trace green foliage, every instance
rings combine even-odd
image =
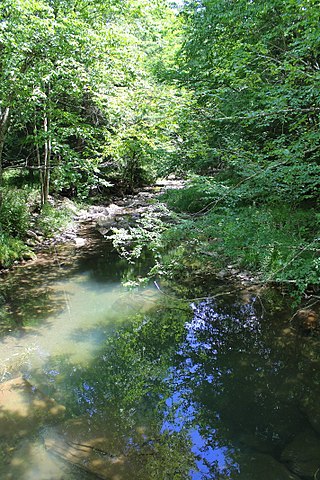
[[[294,284],[299,289],[300,293],[310,285],[320,286],[319,263],[319,238],[320,234],[319,215],[315,209],[306,210],[284,203],[258,206],[246,205],[250,200],[233,189],[231,199],[226,195],[216,195],[214,190],[212,197],[203,199],[203,192],[192,186],[184,190],[172,191],[168,196],[169,205],[177,209],[190,212],[192,205],[196,205],[199,213],[202,205],[202,214],[185,221],[181,225],[165,232],[165,238],[169,247],[173,248],[177,245],[184,244],[184,252],[193,250],[192,256],[208,255],[208,264],[210,257],[217,272],[230,263],[233,267],[241,270],[248,269],[256,274],[265,281]],[[189,243],[191,248],[186,249]]]
[[[45,237],[51,237],[55,235],[60,230],[66,227],[70,223],[73,216],[74,216],[74,212],[67,207],[61,206],[53,206],[48,203],[43,206],[40,214],[37,219],[37,226]]]
[[[158,174],[166,170],[166,166],[174,156],[175,143],[173,139],[176,128],[177,110],[181,100],[174,89],[166,85],[157,85],[151,77],[143,78],[139,77],[128,85],[114,90],[113,97],[109,101],[109,110],[108,114],[109,120],[113,127],[112,131],[107,131],[105,139],[106,143],[103,152],[104,158],[112,160],[115,167],[113,175],[116,182],[121,183],[124,189],[131,191],[137,186],[154,181]]]
[[[4,1],[0,7],[0,13],[5,19],[0,28],[0,166],[3,146],[3,159],[5,163],[14,166],[21,163],[40,172],[34,179],[42,184],[43,196],[47,198],[51,170],[54,166],[53,190],[72,192],[82,198],[86,197],[91,188],[107,187],[115,181],[123,188],[129,190],[154,179],[158,166],[164,164],[172,152],[172,118],[178,115],[173,106],[180,104],[175,89],[167,85],[157,85],[153,77],[153,68],[167,45],[175,43],[172,26],[176,20],[173,10],[163,1],[146,0],[143,4],[133,1],[121,2],[114,0],[92,4],[83,0],[74,5],[58,1],[40,0],[36,2],[15,0],[11,2]],[[102,173],[101,164],[113,166],[107,179]],[[9,119],[4,123],[6,108],[10,113]]]
[[[2,200],[0,206],[0,229],[7,234],[14,237],[23,238],[28,228],[30,218],[28,206],[28,195],[31,191],[14,188],[7,188],[2,190]]]
[[[20,240],[16,238],[11,237],[4,233],[0,231],[0,267],[11,267],[15,260],[20,260],[24,258],[32,258],[32,253],[28,247]]]
[[[185,168],[203,174],[218,170],[230,181],[253,178],[243,186],[248,190],[253,186],[252,200],[271,203],[275,200],[298,204],[307,201],[314,204],[319,201],[319,118],[320,100],[318,88],[319,74],[318,61],[319,37],[314,33],[319,20],[318,2],[287,2],[280,0],[249,2],[245,0],[234,2],[203,0],[198,2],[187,2],[182,12],[185,28],[184,46],[176,59],[180,66],[175,79],[191,92],[192,98],[188,105],[188,112],[179,120],[180,152],[187,151],[183,155]],[[187,160],[192,151],[193,163]]]
[[[126,258],[130,262],[134,263],[146,250],[152,254],[155,261],[160,259],[163,246],[162,235],[164,232],[175,219],[175,215],[167,209],[164,204],[157,204],[155,209],[152,205],[149,211],[141,215],[134,226],[130,226],[128,229],[122,228],[113,228],[113,233],[111,237],[114,246],[122,256]],[[163,220],[165,217],[165,223]]]
[[[314,275],[314,254],[317,243],[317,234],[320,226],[315,221],[315,211],[310,211],[308,215],[302,210],[293,210],[289,208],[240,208],[234,211],[220,213],[211,213],[200,223],[204,233],[209,238],[218,238],[209,251],[216,250],[221,260],[221,256],[232,261],[241,268],[248,268],[254,271],[263,272],[264,277],[275,281],[292,280],[299,277],[303,278],[307,271],[310,280],[320,281]],[[299,275],[294,274],[299,271]]]
[[[231,206],[235,204],[238,199],[237,192],[230,186],[209,177],[197,176],[193,176],[192,180],[190,180],[182,190],[169,190],[162,196],[163,200],[167,202],[169,206],[175,210],[182,212],[195,213],[206,211],[211,205],[227,206]]]
[[[83,201],[88,199],[93,191],[97,189],[103,192],[108,188],[113,186],[113,184],[105,179],[100,167],[97,162],[89,159],[74,158],[55,168],[52,174],[52,189],[56,192],[67,194],[70,196],[74,196]]]

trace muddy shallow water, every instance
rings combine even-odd
[[[317,334],[303,336],[292,328],[289,313],[278,305],[280,299],[272,292],[260,297],[254,294],[241,294],[189,303],[163,297],[153,285],[130,291],[121,286],[121,281],[144,269],[143,263],[134,267],[119,259],[106,241],[98,240],[81,249],[70,246],[52,250],[38,261],[16,270],[1,279],[0,406],[0,478],[26,480],[103,479],[214,479],[229,480],[320,479],[320,342]]]

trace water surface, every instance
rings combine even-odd
[[[115,480],[136,479],[248,480],[317,479],[320,465],[320,410],[318,401],[320,390],[320,343],[318,334],[304,335],[292,328],[289,309],[280,308],[280,300],[275,293],[259,296],[242,292],[189,303],[162,296],[153,285],[129,291],[120,282],[134,273],[143,273],[143,264],[132,267],[117,257],[108,244],[95,243],[80,251],[69,247],[60,252],[52,252],[39,263],[18,269],[3,280],[1,289],[2,315],[0,414],[0,439],[2,450],[0,474],[2,479],[47,480],[110,478]]]

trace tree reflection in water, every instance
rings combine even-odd
[[[302,406],[316,391],[320,380],[318,371],[310,360],[320,346],[317,338],[299,336],[289,328],[288,319],[277,310],[272,314],[262,315],[254,297],[246,301],[234,299],[228,302],[207,300],[192,305],[192,312],[184,302],[157,305],[152,312],[137,315],[109,337],[92,364],[82,368],[76,368],[63,357],[58,365],[48,365],[48,369],[64,370],[65,385],[59,385],[60,392],[51,392],[58,400],[63,399],[71,416],[85,416],[106,425],[106,431],[117,431],[118,439],[127,455],[137,455],[138,461],[131,478],[147,479],[240,480],[297,480],[282,462],[282,452],[296,435],[310,426]],[[140,455],[146,447],[152,454]]]
[[[305,391],[314,388],[315,377],[309,377],[310,369],[308,359],[303,357],[297,348],[297,341],[301,346],[301,340],[294,335],[285,336],[284,323],[277,317],[264,318],[256,313],[256,304],[253,297],[247,304],[235,302],[227,307],[210,300],[192,305],[194,315],[191,321],[186,322],[186,338],[177,353],[174,364],[167,378],[167,382],[175,386],[173,395],[166,400],[165,418],[161,431],[177,432],[188,427],[193,444],[192,451],[196,454],[199,472],[191,472],[192,479],[217,478],[248,478],[240,474],[245,470],[250,455],[257,453],[264,454],[263,459],[270,458],[272,462],[280,459],[280,454],[287,442],[304,428],[308,422],[302,415],[299,402]]]

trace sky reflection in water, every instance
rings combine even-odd
[[[189,438],[195,461],[185,460],[186,470],[193,480],[220,479],[256,479],[256,476],[241,476],[244,463],[243,456],[262,452],[279,462],[281,450],[309,423],[301,413],[301,398],[308,400],[309,392],[317,391],[317,374],[311,372],[309,350],[314,350],[314,358],[318,358],[314,346],[301,338],[283,333],[288,326],[279,313],[264,318],[256,298],[221,298],[192,304],[192,316],[186,306],[162,305],[152,308],[158,300],[158,292],[150,288],[137,292],[127,292],[116,282],[112,281],[114,274],[105,258],[99,263],[94,257],[71,276],[52,279],[45,293],[56,301],[57,308],[49,314],[44,307],[39,314],[41,321],[38,327],[5,338],[0,351],[0,358],[6,360],[18,345],[21,352],[32,344],[34,347],[20,371],[42,390],[70,408],[74,415],[85,416],[90,422],[105,415],[110,424],[117,427],[115,438],[120,435],[129,451],[140,448],[149,441],[156,450],[168,445],[161,467],[170,466],[176,458],[184,464],[182,449],[186,454]],[[143,464],[140,479],[151,479]],[[25,476],[22,480],[43,480],[39,477]],[[30,461],[29,453],[23,456],[25,462]],[[180,434],[181,444],[177,440],[175,434]],[[150,461],[157,456],[144,456]],[[35,453],[34,460],[38,466],[38,458]]]
[[[215,472],[228,473],[231,464],[234,471],[239,471],[238,463],[231,457],[235,451],[234,445],[222,445],[217,436],[214,428],[207,430],[205,438],[200,432],[201,428],[197,423],[197,413],[202,406],[193,401],[193,389],[187,385],[192,378],[192,386],[198,387],[204,384],[219,384],[219,377],[232,373],[232,369],[220,370],[218,358],[219,351],[228,335],[243,331],[249,332],[259,344],[258,337],[262,331],[253,306],[254,300],[250,303],[241,306],[241,318],[216,311],[216,305],[210,300],[191,305],[194,314],[192,319],[185,324],[186,332],[186,340],[177,353],[180,361],[178,366],[172,368],[166,381],[177,388],[175,393],[166,400],[167,409],[161,432],[178,433],[185,429],[189,430],[188,435],[192,443],[192,451],[196,458],[196,469],[190,471],[190,479],[195,480],[210,478],[210,466],[215,465]],[[215,359],[215,372],[204,372],[202,364],[196,362],[189,356],[190,352],[203,357],[209,354],[211,359]],[[213,337],[215,342],[209,341],[206,337],[209,321],[211,325],[210,341]],[[219,413],[215,412],[218,421],[220,420]]]

